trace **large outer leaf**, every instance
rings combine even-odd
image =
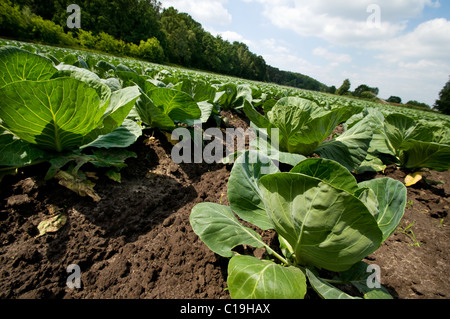
[[[44,152],[36,147],[26,142],[15,137],[9,133],[5,132],[0,134],[0,166],[12,166],[17,167],[31,164],[44,156]]]
[[[391,149],[390,144],[387,137],[386,132],[384,128],[385,118],[379,110],[372,108],[367,109],[368,114],[367,116],[372,123],[373,133],[372,140],[370,144],[370,148],[374,149],[376,152],[388,154],[395,155],[395,150]]]
[[[235,256],[230,261],[228,267],[228,275],[227,282],[231,298],[236,299],[303,299],[306,292],[306,277],[300,269],[292,266],[284,267],[267,260],[260,260],[251,256]]]
[[[195,81],[188,79],[184,79],[183,81],[176,85],[177,89],[178,89],[188,94],[197,102],[202,102],[204,101],[213,102],[216,95],[217,89],[205,82],[200,80],[199,81]]]
[[[269,174],[279,172],[278,167],[267,157],[257,151],[247,151],[236,160],[233,166],[228,183],[228,189],[227,196],[232,210],[240,217],[264,230],[273,228],[271,221],[267,215],[258,184],[259,179],[263,176]]]
[[[200,119],[202,114],[200,109],[195,101],[187,94],[183,92],[175,90],[164,88],[158,88],[151,91],[149,96],[152,100],[154,104],[162,109],[164,113],[168,115],[173,121],[184,122],[189,119]]]
[[[264,247],[264,243],[259,235],[251,229],[243,226],[234,215],[232,211],[229,207],[212,203],[199,203],[192,209],[190,217],[190,223],[194,231],[211,250],[220,255],[226,257],[231,257],[236,254],[231,250],[236,246],[244,244],[259,248]]]
[[[374,218],[365,205],[358,199],[348,192],[337,189],[316,178],[296,173],[279,173],[265,176],[260,179],[260,187],[268,214],[272,221],[278,234],[285,238],[293,248],[296,255],[296,260],[299,264],[312,265],[334,271],[341,271],[347,269],[377,249],[381,243],[382,235]]]
[[[165,113],[163,109],[156,106],[146,93],[141,91],[142,94],[136,103],[136,110],[142,122],[151,127],[165,129],[171,129],[175,127],[174,121]]]
[[[101,80],[96,74],[88,70],[74,66],[61,64],[57,66],[58,72],[53,75],[52,78],[70,77],[81,81],[88,85],[91,88],[95,89],[101,100],[100,104],[101,106],[109,102],[111,95],[111,89],[104,83]]]
[[[97,137],[94,141],[88,144],[81,147],[82,148],[90,147],[103,148],[125,148],[135,143],[138,138],[142,135],[142,128],[134,121],[127,119],[125,119],[120,127],[119,127],[112,132],[105,135],[101,135]]]
[[[369,289],[368,280],[371,281],[373,279],[369,278],[372,274],[368,269],[369,265],[361,261],[353,266],[348,270],[344,272],[340,273],[340,279],[345,282],[350,283],[356,287],[364,295],[364,299],[393,299],[389,292],[380,284],[380,288],[373,287]]]
[[[201,102],[197,102],[197,104],[201,111],[201,118],[200,118],[202,123],[206,123],[210,117],[213,110],[214,106],[213,104],[207,101],[203,101]]]
[[[371,142],[373,132],[372,129],[372,122],[368,119],[366,119],[361,121],[350,129],[338,137],[330,141],[323,143],[317,148],[315,152],[324,158],[331,159],[338,162],[344,166],[350,171],[352,171],[359,167],[361,163],[365,160],[369,146]]]
[[[105,111],[102,117],[102,124],[90,133],[89,136],[85,139],[85,143],[95,139],[100,135],[106,135],[112,132],[122,125],[125,119],[129,114],[131,110],[135,104],[140,95],[140,92],[137,86],[132,86],[134,87],[129,87],[115,91],[111,95],[108,106]],[[135,128],[133,131],[136,132]]]
[[[425,142],[414,140],[410,140],[403,143],[402,147],[405,149],[401,157],[404,167],[412,169],[423,168],[427,168],[438,171],[445,171],[450,169],[450,144],[441,144],[429,142]]]
[[[307,128],[307,124],[312,120],[311,114],[316,106],[314,103],[308,100],[295,97],[287,97],[279,100],[275,106],[268,112],[267,117],[268,121],[274,126],[280,130],[279,135],[280,140],[279,144],[280,150],[308,155],[310,150],[314,150],[321,141],[317,142],[316,140],[311,139],[307,136],[302,139],[301,132],[302,128]]]
[[[331,185],[336,188],[344,190],[352,194],[356,192],[359,188],[355,178],[353,176],[345,167],[334,161],[326,159],[315,159],[311,158],[301,162],[294,167],[290,172],[293,173],[301,173],[313,177],[315,177],[330,184]]]
[[[0,87],[12,82],[26,80],[32,80],[34,81],[50,79],[55,72],[57,71],[53,65],[53,62],[49,59],[15,47],[7,46],[0,48]]]
[[[246,115],[255,126],[259,128],[265,128],[268,130],[272,127],[268,119],[259,113],[248,101],[244,101],[244,106],[243,110]]]
[[[319,295],[321,297],[325,299],[360,299],[362,298],[353,297],[345,293],[339,289],[335,287],[318,276],[312,271],[306,267],[306,272],[309,282],[311,286]]]
[[[260,129],[253,124],[255,123],[251,123],[252,130],[254,130],[257,137],[250,141],[250,147],[258,150],[271,159],[280,162],[288,164],[294,166],[300,162],[306,159],[306,157],[302,155],[293,153],[285,152],[280,151],[277,145],[274,144],[268,135],[266,129]]]
[[[407,191],[405,186],[401,182],[388,178],[380,178],[362,182],[358,184],[361,187],[367,187],[373,190],[378,200],[378,211],[377,222],[379,227],[383,234],[383,241],[385,241],[395,230],[403,216],[406,204],[407,196]]]
[[[320,144],[332,134],[336,126],[344,120],[349,113],[348,109],[344,108],[336,108],[327,111],[321,110],[317,111],[318,107],[316,106],[314,111],[315,111],[317,117],[311,119],[299,132],[289,139],[288,146],[289,151],[305,155],[312,154]]]
[[[74,149],[84,144],[84,138],[91,131],[98,126],[104,111],[99,105],[100,100],[95,90],[90,88],[83,82],[69,78],[60,78],[41,82],[23,81],[9,84],[0,89],[0,117],[3,121],[3,126],[22,139],[43,148],[60,152],[64,150]]]
[[[391,148],[398,154],[402,147],[403,143],[412,137],[417,137],[416,128],[417,130],[418,125],[416,121],[404,115],[395,113],[389,115],[385,117],[385,121],[384,125],[385,131],[387,137]],[[421,130],[423,134],[418,140],[431,141],[432,137],[432,132],[428,132]]]

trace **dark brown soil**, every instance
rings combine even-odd
[[[206,298],[210,299],[229,298],[226,288],[226,280],[228,260],[212,253],[193,232],[189,222],[190,210],[198,203],[205,201],[228,204],[226,193],[231,165],[213,164],[175,164],[171,158],[172,146],[161,133],[154,133],[154,138],[148,132],[131,148],[139,157],[127,160],[128,167],[122,170],[122,183],[115,183],[101,176],[95,188],[102,200],[96,204],[89,198],[83,198],[52,181],[43,181],[47,165],[23,169],[18,175],[5,177],[0,185],[0,298],[103,298],[188,299]],[[417,298],[450,298],[450,277],[449,256],[450,234],[448,224],[450,173],[428,172],[427,179],[446,183],[431,186],[423,181],[408,189],[408,203],[405,215],[397,230],[378,251],[368,257],[366,261],[380,265],[382,282],[396,298],[404,299]],[[59,231],[38,237],[37,225],[57,209],[67,215],[68,221]],[[80,265],[82,286],[79,290],[66,287],[67,268],[71,264]],[[387,176],[400,180],[405,177],[405,173],[392,167],[375,177]],[[248,124],[238,117],[230,119],[229,126],[246,128]],[[270,232],[264,238],[273,239]],[[374,176],[361,176],[361,180]]]
[[[381,282],[390,289],[391,293],[398,298],[405,299],[417,298],[430,299],[450,298],[450,234],[448,222],[448,215],[450,204],[449,196],[450,192],[450,171],[444,172],[432,172],[428,171],[423,174],[429,182],[421,181],[415,185],[408,188],[405,214],[396,231],[376,252],[369,256],[367,262],[378,264],[381,268]],[[388,167],[384,174],[379,174],[375,177],[387,176],[401,181],[405,179],[406,173],[393,167]],[[433,186],[433,182],[444,183]]]

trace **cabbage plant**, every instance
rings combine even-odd
[[[397,113],[393,113],[386,116],[376,109],[372,108],[368,108],[362,113],[354,116],[346,122],[347,129],[363,120],[372,122],[374,129],[373,136],[366,159],[355,172],[374,171],[380,171],[384,169],[386,164],[395,164],[402,168],[409,173],[405,181],[406,185],[410,186],[422,178],[422,171],[424,168],[438,171],[445,171],[450,169],[450,128],[444,123],[434,122],[430,123],[423,121],[416,120],[408,116]]]
[[[138,85],[141,95],[137,101],[135,109],[136,115],[142,123],[150,127],[165,130],[174,130],[180,122],[190,126],[197,120],[203,123],[207,121],[213,112],[213,102],[217,90],[204,82],[199,82],[195,83],[188,79],[181,80],[175,85],[167,81],[168,85],[147,75],[139,75],[132,69],[125,70],[123,66],[120,71],[117,66],[115,73],[122,83],[124,87]]]
[[[297,97],[286,97],[281,99],[263,116],[248,102],[244,104],[244,111],[257,129],[266,131],[273,145],[278,145],[280,151],[308,156],[316,153],[321,157],[334,160],[342,164],[351,171],[360,166],[361,162],[366,158],[372,135],[371,121],[362,121],[339,136],[327,140],[338,125],[345,122],[353,115],[362,111],[362,108],[345,106],[321,106],[310,100]],[[278,140],[273,140],[272,128],[278,129]]]
[[[400,166],[412,170],[418,170],[423,168],[427,168],[438,171],[445,171],[450,169],[450,128],[443,126],[422,123],[407,116],[394,113],[385,117],[384,128],[389,154],[394,155],[397,159]]]
[[[352,298],[332,284],[339,283],[353,283],[366,298],[391,298],[386,289],[366,286],[368,273],[360,269],[368,266],[361,261],[376,250],[394,232],[404,213],[406,201],[406,187],[400,182],[387,177],[358,183],[348,169],[336,162],[328,159],[306,159],[297,164],[290,172],[280,172],[273,162],[257,151],[247,151],[237,159],[233,167],[228,184],[229,207],[213,203],[200,203],[193,208],[190,217],[190,222],[194,231],[211,250],[224,257],[231,257],[228,268],[228,288],[232,298],[304,298],[309,284],[323,298]],[[242,224],[237,217],[263,230],[274,229],[278,235],[280,246],[279,250],[267,245],[256,231]],[[240,255],[233,249],[241,244],[264,249],[276,259],[261,260],[253,256]],[[318,271],[322,269],[338,273],[337,277],[332,279],[321,278]]]
[[[44,57],[13,47],[2,47],[0,51],[0,162],[2,174],[14,172],[15,168],[46,162],[52,164],[46,178],[57,177],[61,183],[83,195],[88,195],[97,200],[98,198],[92,190],[93,185],[79,169],[84,164],[89,162],[98,167],[111,167],[116,168],[108,174],[118,180],[118,169],[126,166],[123,160],[136,154],[122,149],[132,144],[142,133],[141,128],[134,122],[126,119],[140,94],[136,86],[113,91],[96,75],[88,70],[62,64],[55,67],[52,61]],[[63,165],[72,164],[69,171],[62,172]]]

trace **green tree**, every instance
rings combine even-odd
[[[202,67],[208,70],[215,71],[217,71],[217,67],[219,64],[219,60],[217,55],[217,51],[216,38],[209,33],[205,32],[203,35],[201,42],[204,54],[202,55],[202,59],[200,67]]]
[[[161,38],[160,15],[161,6],[159,2],[155,0],[81,0],[75,1],[71,0],[13,0],[13,2],[21,7],[29,7],[33,13],[41,17],[46,20],[50,20],[62,26],[68,31],[66,24],[67,18],[69,14],[66,10],[70,4],[75,3],[81,7],[81,25],[84,30],[90,31],[95,35],[104,32],[111,35],[116,39],[139,44],[140,40],[144,40],[153,37]]]
[[[182,16],[184,14],[179,14],[175,8],[171,7],[164,10],[161,17],[161,22],[162,30],[164,33],[167,46],[165,50],[170,62],[183,65],[190,66],[192,54],[192,47],[196,45],[196,37],[194,32],[188,28],[188,26]]]
[[[330,87],[328,91],[328,93],[335,94],[337,90],[337,89],[334,85]]]
[[[10,37],[16,37],[21,38],[26,36],[29,30],[31,24],[29,20],[24,18],[23,12],[18,5],[13,5],[12,1],[6,0],[0,0],[0,34]]]
[[[390,96],[387,100],[387,102],[392,103],[400,104],[402,103],[402,99],[400,97],[396,96]]]
[[[445,114],[450,115],[450,78],[449,80],[439,94],[439,98],[435,103],[434,107],[441,112]]]
[[[350,91],[351,83],[349,79],[345,79],[342,85],[337,89],[336,94],[339,95],[343,95]]]
[[[369,92],[376,96],[378,95],[379,91],[379,89],[370,87],[368,85],[363,84],[359,86],[358,86],[353,93],[354,96],[361,97],[362,93],[365,92]],[[367,94],[365,94],[365,96],[370,96]]]

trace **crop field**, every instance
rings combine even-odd
[[[96,53],[13,41],[0,40],[0,298],[34,298],[251,299],[346,299],[351,298],[450,299],[450,234],[448,223],[450,184],[450,116],[357,99],[287,87]]]

